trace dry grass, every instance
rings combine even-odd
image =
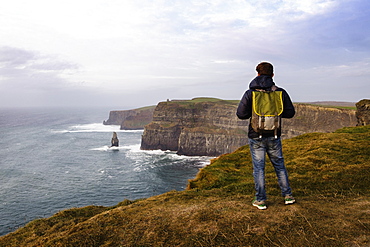
[[[196,179],[189,183],[190,190],[169,192],[161,195],[141,200],[132,201],[126,200],[114,207],[108,208],[94,206],[63,211],[47,219],[36,220],[13,233],[0,237],[0,246],[316,246],[370,246],[370,149],[370,127],[345,128],[335,133],[323,134],[313,133],[284,141],[284,152],[294,193],[298,203],[288,206],[284,206],[271,166],[266,170],[267,178],[266,184],[269,197],[267,210],[258,210],[250,205],[253,194],[253,179],[251,173],[249,150],[246,146],[231,154],[221,156],[213,161],[211,165],[201,170]]]

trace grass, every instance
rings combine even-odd
[[[268,210],[259,210],[251,206],[254,189],[249,149],[245,146],[230,154],[223,155],[213,160],[210,165],[202,169],[194,179],[189,182],[189,188],[184,191],[172,191],[161,195],[134,201],[126,200],[113,207],[103,207],[93,206],[62,211],[49,218],[36,220],[14,232],[0,238],[0,246],[316,246],[370,246],[370,126],[340,129],[334,133],[311,133],[283,141],[284,154],[294,195],[297,200],[296,204],[284,206],[271,164],[266,166],[266,187],[269,198],[267,202]]]
[[[176,103],[180,105],[191,105],[199,103],[204,103],[208,102],[213,103],[224,104],[237,105],[239,102],[239,100],[225,100],[216,98],[206,97],[197,97],[199,98],[194,98],[190,100],[177,100],[167,101],[169,102]]]
[[[135,109],[135,110],[140,111],[144,111],[153,109],[154,111],[154,109],[156,106],[157,105],[153,105],[151,106],[147,106]]]
[[[237,107],[240,101],[241,100],[225,100],[216,98],[206,97],[200,97],[198,98],[194,98],[190,100],[172,100],[167,102],[175,107],[176,107],[180,106],[190,108],[200,107],[202,106],[197,103],[216,103],[220,105],[226,105],[233,106]],[[358,109],[354,106],[349,106],[335,105],[335,103],[332,104],[334,105],[326,104],[322,104],[302,103],[297,103],[295,104],[303,105],[307,105],[315,107],[321,107],[329,109],[339,109],[354,110]]]
[[[316,107],[331,108],[344,109],[351,110],[355,110],[357,109],[356,106],[346,106],[326,104],[320,104],[304,103],[297,103],[300,104],[305,105],[318,106]]]

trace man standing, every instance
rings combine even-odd
[[[281,135],[281,131],[280,127],[276,130],[264,130],[263,132],[257,133],[250,122],[248,135],[249,141],[249,145],[252,158],[253,168],[253,174],[255,185],[256,194],[252,205],[257,207],[259,209],[267,209],[265,202],[267,198],[265,188],[265,158],[267,153],[270,160],[274,167],[285,204],[291,204],[295,202],[291,190],[282,152]],[[291,100],[287,92],[283,89],[276,86],[272,79],[274,75],[273,70],[273,65],[267,62],[263,62],[257,65],[256,70],[259,75],[250,82],[249,89],[244,94],[239,104],[236,115],[237,115],[239,119],[248,119],[252,117],[253,105],[257,100],[252,100],[254,91],[263,92],[281,91],[282,104],[283,108],[280,117],[285,118],[292,118],[295,114],[295,110]]]

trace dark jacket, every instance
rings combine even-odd
[[[249,119],[252,115],[252,91],[255,91],[257,89],[271,90],[271,87],[275,85],[273,81],[271,76],[264,75],[260,75],[251,81],[249,88],[244,94],[238,106],[236,115],[237,115],[239,119]],[[283,107],[283,112],[281,116],[283,118],[292,118],[295,114],[295,110],[291,100],[288,94],[285,90],[281,88],[277,88],[276,91],[282,91]],[[248,138],[256,138],[260,135],[254,131],[249,123],[249,129]],[[274,136],[274,132],[263,134],[264,137]],[[281,130],[278,131],[278,136],[281,136]]]

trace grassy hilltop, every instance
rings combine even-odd
[[[233,153],[220,156],[200,171],[195,179],[189,182],[189,189],[184,191],[172,191],[161,195],[134,201],[126,200],[113,207],[90,206],[62,211],[49,218],[35,220],[13,233],[0,237],[0,246],[226,246],[370,246],[370,126],[339,129],[334,133],[315,133],[307,134],[283,141],[284,153],[294,195],[297,200],[296,204],[284,206],[272,166],[266,165],[266,183],[268,196],[268,210],[259,210],[250,205],[254,193],[250,154],[246,145]]]

